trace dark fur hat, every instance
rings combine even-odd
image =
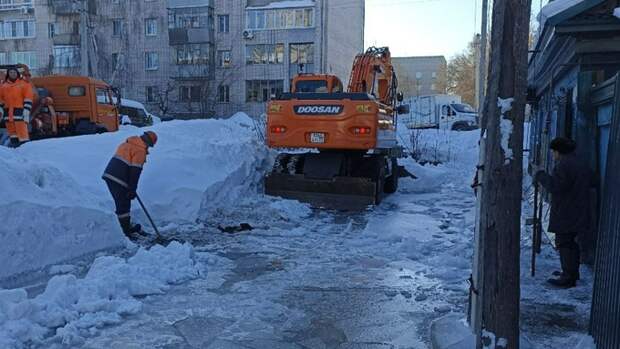
[[[576,148],[576,143],[572,140],[567,138],[559,137],[554,139],[553,139],[551,143],[550,144],[550,149],[557,151],[561,154],[570,154],[574,152]]]

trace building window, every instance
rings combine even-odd
[[[157,99],[159,92],[158,86],[147,86],[146,89],[146,102],[149,103],[153,103],[157,102]]]
[[[146,19],[145,22],[145,32],[146,36],[156,36],[158,32],[157,23],[157,19],[152,18],[150,19]]]
[[[112,55],[111,62],[111,66],[113,71],[116,71],[119,63],[119,53],[113,53]]]
[[[421,79],[423,75],[422,72],[416,72],[416,79]]]
[[[48,23],[48,37],[50,38],[54,38],[56,30],[55,29],[55,24],[53,23]]]
[[[81,62],[80,57],[80,50],[79,46],[75,45],[64,45],[60,46],[54,46],[53,53],[54,51],[54,68],[70,68],[79,67]]]
[[[218,15],[218,32],[221,33],[228,33],[230,29],[229,26],[229,15]]]
[[[299,8],[297,9],[280,9],[258,10],[250,10],[246,11],[246,28],[255,30],[270,29],[282,29],[305,28],[310,28],[314,26],[314,8]]]
[[[115,19],[112,21],[113,27],[113,36],[118,36],[122,35],[123,28],[122,21],[119,19]]]
[[[176,8],[168,11],[168,23],[170,29],[181,28],[189,29],[192,28],[211,28],[214,26],[213,19],[213,8],[209,7],[189,7],[187,8]]]
[[[157,70],[158,68],[159,62],[159,58],[158,53],[154,52],[146,52],[145,55],[145,69],[148,70]]]
[[[435,79],[437,78],[437,72],[432,72],[432,78]]]
[[[80,31],[80,23],[78,21],[74,21],[72,24],[72,33],[76,35],[79,35]]]
[[[272,96],[277,96],[283,92],[283,80],[246,80],[246,102],[266,102],[270,100]]]
[[[208,64],[209,60],[210,52],[208,44],[186,44],[188,45],[175,46],[176,50],[176,65],[187,65]]]
[[[246,45],[246,64],[250,65],[259,64],[279,64],[283,63],[284,57],[284,44],[268,44],[266,45]]]
[[[13,39],[34,38],[36,33],[34,20],[20,20],[16,21],[10,21],[0,22],[0,39]]]
[[[224,51],[219,51],[218,58],[219,56],[219,61],[218,65],[223,68],[229,68],[231,65],[231,51],[229,50],[222,50]]]
[[[180,101],[185,102],[200,102],[201,100],[201,90],[202,90],[200,86],[181,86],[180,89],[179,93]]]
[[[221,103],[229,103],[230,101],[230,87],[227,85],[220,85],[218,89],[218,102]]]
[[[32,69],[36,69],[37,67],[36,53],[33,51],[13,51],[8,53],[4,52],[0,52],[0,64],[4,65],[5,64],[24,64],[28,65]]]
[[[297,65],[301,64],[308,65],[314,64],[314,44],[310,43],[311,44],[291,44],[291,46],[289,54],[291,65]],[[307,69],[305,69],[305,72],[312,72]]]
[[[432,83],[434,84],[431,84],[431,89],[432,91],[436,91],[436,84]]]

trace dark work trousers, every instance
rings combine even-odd
[[[559,251],[562,270],[563,274],[573,280],[577,280],[579,276],[580,254],[580,250],[578,245],[575,240],[577,236],[577,233],[556,233],[555,239],[556,241],[556,246]]]
[[[119,184],[112,181],[106,179],[105,181],[114,200],[116,208],[116,213],[119,219],[124,218],[130,217],[131,201],[127,198],[127,194],[128,190],[124,187]]]

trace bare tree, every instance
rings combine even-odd
[[[472,105],[476,105],[476,88],[475,84],[476,78],[476,41],[475,38],[468,44],[468,48],[464,51],[452,57],[448,63],[447,72],[447,91],[452,94],[460,95],[465,103]]]

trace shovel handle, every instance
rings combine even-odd
[[[145,206],[140,197],[136,194],[136,197],[139,203],[145,214],[149,220],[158,238],[160,237],[160,234],[154,222]]]

